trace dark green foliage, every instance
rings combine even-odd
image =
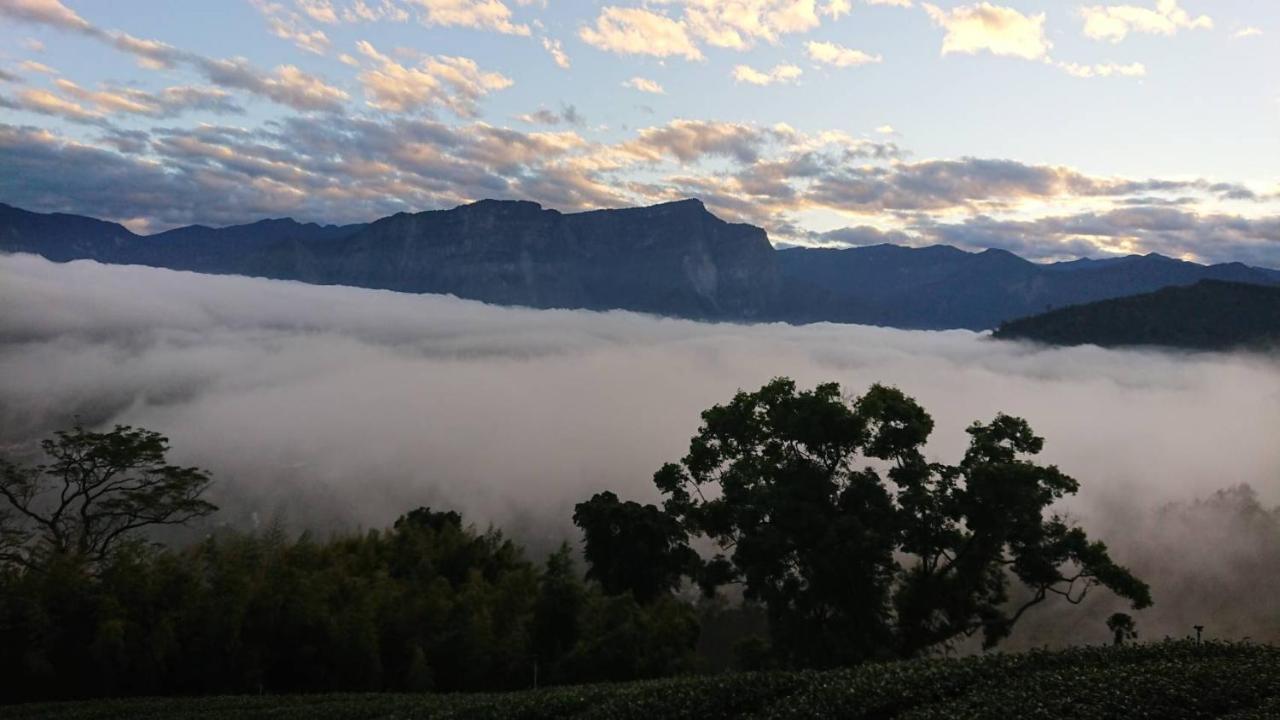
[[[1056,516],[1045,517],[1048,506],[1077,490],[1078,483],[1055,468],[1032,462],[1044,443],[1023,420],[1002,415],[968,429],[972,443],[959,465],[926,462],[922,449],[934,426],[921,406],[896,389],[876,385],[863,397],[847,402],[835,383],[802,392],[785,377],[707,411],[683,461],[659,469],[654,482],[665,497],[665,521],[655,507],[621,512],[617,498],[598,496],[585,506],[605,508],[577,521],[585,528],[592,572],[629,571],[633,543],[593,542],[597,538],[651,537],[653,527],[663,528],[659,548],[685,551],[685,534],[712,540],[721,552],[688,573],[708,591],[731,582],[741,584],[746,599],[763,603],[769,615],[773,655],[785,665],[823,667],[894,656],[912,657],[978,633],[989,648],[1003,639],[1026,610],[1056,595],[1077,604],[1091,587],[1103,585],[1142,609],[1151,603],[1148,587],[1110,559],[1106,547]],[[1015,596],[1010,593],[1011,579],[1023,586]],[[686,561],[661,566],[674,571]]]
[[[1108,628],[1113,634],[1113,644],[1118,646],[1123,644],[1127,641],[1132,641],[1137,639],[1138,635],[1136,623],[1132,617],[1125,613],[1114,613],[1108,619],[1106,623]]]
[[[137,531],[164,525],[181,525],[217,509],[201,497],[212,481],[207,472],[197,469],[167,464],[168,439],[155,432],[120,425],[106,433],[90,432],[78,424],[69,431],[60,431],[41,444],[48,462],[32,467],[20,466],[0,456],[0,563],[34,569],[51,557],[66,556],[90,564],[99,563],[136,536]]]
[[[867,664],[847,670],[738,674],[605,685],[567,687],[507,694],[343,695],[223,697],[192,699],[156,699],[0,707],[0,720],[105,720],[122,716],[143,720],[221,719],[376,720],[550,720],[559,718],[624,720],[685,719],[694,720],[765,719],[924,720],[1000,720],[1013,716],[1034,720],[1140,718],[1166,720],[1274,718],[1280,707],[1280,648],[1216,643],[1173,642],[1151,645],[974,657],[958,660],[928,660]]]
[[[523,558],[522,550],[495,531],[477,532],[455,514],[420,509],[401,518],[392,530],[317,541],[305,535],[293,541],[277,530],[254,536],[223,534],[181,551],[159,551],[135,544],[110,555],[93,574],[74,556],[59,556],[37,569],[10,568],[0,574],[0,701],[125,695],[400,690],[492,690],[532,687],[536,662],[546,683],[652,677],[690,671],[697,630],[694,608],[672,599],[644,607],[629,596],[609,597],[578,581],[567,552],[554,554],[545,572]]]
[[[1105,347],[1154,345],[1199,350],[1227,350],[1241,347],[1264,348],[1280,344],[1280,288],[1212,280],[1204,280],[1190,287],[1170,287],[1147,294],[1069,307],[1003,324],[993,335],[998,338],[1030,340],[1055,345],[1097,345]]]
[[[590,566],[587,577],[600,583],[608,594],[632,593],[643,604],[677,588],[683,575],[691,571],[697,561],[696,555],[687,545],[688,534],[678,521],[654,506],[620,501],[613,492],[603,492],[576,506],[573,518],[584,534],[584,554]]]

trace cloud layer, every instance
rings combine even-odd
[[[570,505],[601,488],[646,501],[655,497],[649,478],[661,463],[681,456],[704,408],[784,373],[807,385],[834,379],[856,394],[875,381],[893,383],[919,399],[938,420],[930,456],[953,462],[964,448],[964,426],[1002,411],[1025,416],[1048,441],[1044,458],[1083,481],[1083,492],[1065,508],[1113,544],[1120,558],[1156,552],[1146,538],[1130,534],[1166,502],[1187,502],[1238,483],[1251,483],[1268,505],[1280,502],[1280,452],[1273,429],[1280,426],[1280,366],[1274,358],[1102,351],[1097,349],[1048,350],[995,342],[967,332],[926,333],[827,324],[808,327],[707,325],[620,313],[504,309],[453,299],[77,262],[60,266],[30,256],[0,258],[0,378],[0,442],[16,453],[77,415],[92,423],[126,422],[163,431],[172,438],[177,460],[209,467],[216,474],[223,521],[246,526],[280,512],[298,526],[378,526],[419,504],[458,508],[478,523],[496,522],[543,548],[569,535]],[[1168,532],[1159,551],[1171,557],[1200,542],[1197,538]],[[1160,594],[1146,624],[1149,631],[1162,621]],[[1186,577],[1166,568],[1156,587]]]

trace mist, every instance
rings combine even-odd
[[[1138,616],[1143,635],[1185,634],[1188,617],[1255,639],[1280,638],[1274,615],[1275,580],[1257,578],[1257,558],[1280,559],[1276,524],[1235,522],[1236,514],[1195,504],[1222,489],[1248,483],[1264,508],[1280,504],[1280,358],[1249,354],[1199,354],[1091,348],[1052,349],[997,341],[967,331],[923,332],[828,324],[810,326],[706,324],[632,314],[502,308],[451,298],[81,262],[56,264],[29,255],[0,256],[0,447],[20,457],[34,451],[39,439],[79,418],[91,425],[129,424],[159,431],[171,438],[173,461],[208,468],[217,479],[211,499],[223,508],[213,522],[248,528],[278,518],[294,527],[327,530],[381,527],[418,505],[460,510],[471,523],[497,525],[538,551],[575,537],[571,505],[603,489],[646,502],[657,498],[650,476],[663,463],[681,458],[705,408],[783,374],[806,386],[833,380],[855,395],[877,381],[898,386],[930,410],[937,428],[928,448],[931,459],[955,463],[966,445],[965,426],[1003,412],[1024,417],[1047,442],[1042,458],[1082,481],[1082,491],[1060,508],[1110,545],[1117,560],[1151,572],[1157,607]],[[1074,607],[1051,629],[1042,619],[1015,639],[1024,644],[1106,637],[1096,606],[1088,617]],[[1247,592],[1266,595],[1267,604],[1230,599]],[[1235,562],[1200,547],[1210,540]]]

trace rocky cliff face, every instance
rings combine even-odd
[[[61,261],[82,258],[215,273],[238,274],[414,292],[441,293],[498,304],[550,308],[623,309],[689,318],[749,321],[770,318],[778,303],[779,285],[775,253],[763,229],[724,222],[707,211],[700,201],[688,200],[647,207],[565,214],[528,202],[487,200],[449,210],[394,215],[368,225],[335,227],[275,220],[219,229],[193,226],[143,238],[115,224],[74,216],[42,215],[0,205],[0,250],[32,252]]]
[[[627,309],[682,317],[751,320],[766,317],[777,302],[778,281],[774,251],[761,228],[726,223],[708,212],[700,201],[690,200],[649,207],[564,214],[527,202],[484,201],[450,210],[398,215],[380,220],[343,242],[330,245],[318,258],[321,281],[415,292],[447,293],[493,303],[549,308]]]

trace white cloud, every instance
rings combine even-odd
[[[806,50],[809,57],[814,61],[838,67],[851,67],[866,64],[880,63],[883,58],[879,55],[872,55],[859,50],[849,48],[830,42],[811,42],[806,43]]]
[[[496,31],[500,33],[526,36],[531,34],[528,25],[512,23],[512,11],[500,0],[405,0],[412,6],[416,7],[420,12],[419,20],[425,25],[457,26]]]
[[[760,71],[746,65],[737,65],[733,70],[732,75],[737,82],[746,83],[759,86],[764,86],[783,83],[791,83],[797,81],[802,74],[802,69],[797,66],[789,64],[780,64],[765,72]]]
[[[830,17],[834,20],[837,20],[844,15],[848,14],[853,10],[852,0],[828,0],[822,8],[821,13]]]
[[[624,86],[629,87],[642,92],[653,94],[665,94],[665,90],[662,85],[653,80],[636,76],[622,83]]]
[[[777,43],[781,35],[806,32],[819,26],[821,22],[815,0],[680,0],[684,6],[684,20],[694,35],[713,46],[742,50],[752,47],[759,41]]]
[[[1213,19],[1206,15],[1192,16],[1179,6],[1179,0],[1157,0],[1153,9],[1131,5],[1091,6],[1081,8],[1080,12],[1084,19],[1084,34],[1089,38],[1117,43],[1124,39],[1131,32],[1147,34],[1174,35],[1181,29],[1213,29]]]
[[[1238,39],[1245,38],[1262,36],[1264,33],[1260,28],[1249,26],[1236,31],[1233,35],[1233,37]]]
[[[402,113],[429,110],[435,107],[445,107],[461,116],[473,116],[477,113],[476,103],[484,95],[510,87],[513,81],[500,73],[482,71],[474,60],[462,57],[446,56],[427,56],[415,67],[405,66],[380,53],[368,41],[358,41],[357,47],[361,53],[372,61],[372,65],[358,76],[370,106],[383,110]]]
[[[599,49],[619,54],[651,55],[657,57],[678,56],[693,60],[703,59],[703,55],[692,39],[685,24],[659,13],[640,8],[605,7],[592,26],[585,26],[580,29],[579,36],[583,41]]]
[[[544,48],[551,56],[556,65],[563,69],[568,69],[572,66],[570,60],[564,49],[561,41],[543,37],[540,42]]]
[[[989,52],[996,55],[1017,57],[1032,60],[1038,60],[1046,57],[1052,45],[1045,35],[1046,14],[1026,15],[1015,9],[983,2],[975,4],[956,7],[947,12],[932,4],[922,5],[933,22],[946,30],[942,48],[942,55],[955,53],[970,54]]]
[[[1075,63],[1058,62],[1056,66],[1075,77],[1085,78],[1118,76],[1125,77],[1144,77],[1147,73],[1146,67],[1141,63],[1122,64],[1110,63],[1086,65]]]

